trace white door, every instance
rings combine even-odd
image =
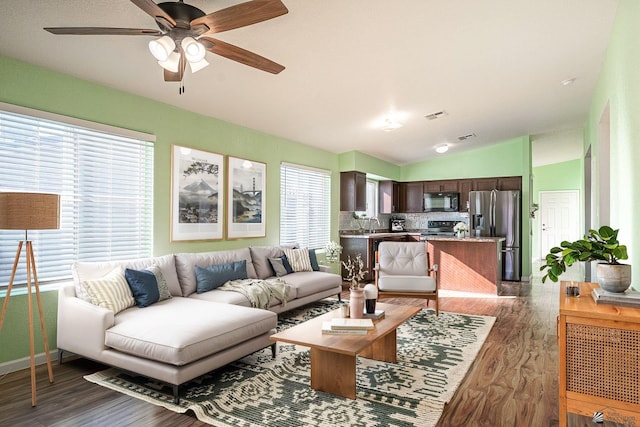
[[[579,190],[568,190],[566,191],[540,191],[539,196],[540,222],[540,248],[541,254],[540,258],[544,259],[552,247],[557,246],[564,240],[574,241],[580,238]]]

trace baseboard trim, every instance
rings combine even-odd
[[[30,357],[26,357],[6,362],[0,363],[0,375],[4,375],[24,369],[30,368]],[[35,355],[35,364],[38,365],[46,364],[46,357],[44,352]],[[56,363],[57,359],[57,349],[50,352],[52,363]]]

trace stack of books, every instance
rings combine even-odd
[[[324,321],[322,327],[322,334],[339,334],[362,335],[366,335],[368,331],[375,328],[372,319],[333,318],[329,321]]]
[[[381,319],[385,316],[385,314],[384,310],[375,310],[374,313],[367,313],[366,310],[363,314],[364,319],[365,318],[372,319],[376,320]]]
[[[625,292],[619,293],[610,292],[606,291],[601,288],[594,288],[592,291],[592,297],[597,304],[606,304],[630,307],[636,308],[640,308],[640,292],[627,289]]]

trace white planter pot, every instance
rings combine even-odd
[[[625,264],[614,264],[598,263],[596,267],[597,282],[605,291],[620,293],[626,291],[629,287],[631,283],[631,265]]]

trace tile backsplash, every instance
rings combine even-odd
[[[465,222],[469,225],[469,214],[465,212],[432,212],[428,213],[412,213],[394,214],[395,217],[405,219],[405,227],[409,230],[422,230],[428,228],[428,220],[436,220],[459,221]],[[369,229],[369,219],[357,220],[353,218],[353,212],[345,211],[341,211],[339,217],[339,231],[352,230],[359,230],[360,228]],[[391,214],[379,214],[377,217],[381,225],[372,220],[373,229],[386,231],[389,229],[389,221],[392,216]]]

